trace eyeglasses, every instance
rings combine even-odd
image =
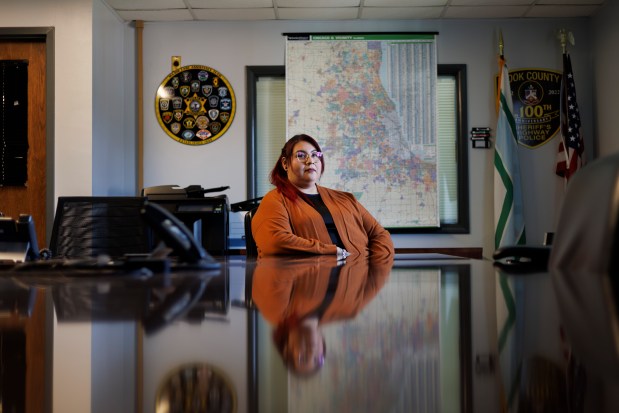
[[[299,366],[303,366],[307,365],[310,361],[314,361],[314,366],[318,367],[322,367],[324,364],[325,358],[323,354],[320,354],[311,356],[307,354],[304,352],[298,354],[298,364]]]
[[[325,361],[324,340],[323,341],[323,352],[316,354],[316,352],[308,348],[309,344],[304,340],[300,341],[298,351],[293,351],[286,343],[285,345],[282,354],[286,363],[291,363],[296,365],[296,367],[306,367],[311,362],[313,362],[314,368],[319,368],[323,366]]]
[[[310,158],[312,162],[317,162],[321,160],[323,156],[323,153],[318,151],[312,151],[309,155],[307,152],[303,151],[297,151],[295,155],[298,160],[303,163],[307,162],[307,159]]]

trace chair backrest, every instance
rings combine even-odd
[[[146,254],[152,250],[152,233],[140,214],[145,198],[141,197],[59,197],[50,242],[50,249],[54,258],[65,258],[70,259],[96,257],[100,255],[106,255],[112,258],[119,258],[127,254]]]
[[[244,218],[244,231],[246,246],[246,256],[251,257],[255,257],[258,255],[257,248],[255,241],[253,237],[251,226],[251,222],[256,211],[257,211],[258,207],[255,207],[247,212]]]
[[[585,166],[570,179],[560,213],[549,263],[549,268],[576,271],[585,271],[593,273],[616,273],[619,269],[617,249],[619,249],[619,152],[596,160]]]

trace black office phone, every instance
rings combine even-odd
[[[32,216],[25,214],[21,214],[17,220],[10,217],[0,217],[0,256],[4,260],[17,262],[28,261],[33,261],[40,258],[40,253],[34,223]]]
[[[103,260],[99,257],[70,260],[48,260],[30,264],[20,265],[19,270],[34,270],[43,268],[61,270],[73,269],[77,270],[84,269],[122,270],[133,271],[146,267],[158,272],[166,272],[170,269],[207,270],[213,270],[221,268],[221,264],[210,255],[195,239],[187,227],[169,211],[161,206],[145,200],[140,210],[141,217],[157,237],[176,260],[169,260],[153,259],[154,255],[144,256],[140,254],[126,254],[125,259],[112,261]],[[0,252],[3,244],[24,249],[27,244],[29,260],[37,260],[40,256],[36,242],[32,218],[28,216],[21,216],[17,222],[9,218],[0,217]],[[4,259],[8,262],[20,262],[24,260]],[[4,239],[7,243],[1,244]],[[88,275],[89,271],[82,274]]]
[[[178,258],[179,264],[189,267],[204,269],[215,269],[221,266],[195,239],[187,227],[175,216],[163,207],[149,201],[145,201],[141,213],[143,218],[158,237],[164,242],[166,246],[172,249],[174,253]]]
[[[551,250],[551,246],[537,246],[516,245],[512,246],[507,246],[499,248],[493,253],[494,266],[506,272],[526,274],[527,273],[542,272],[547,271],[549,258]]]

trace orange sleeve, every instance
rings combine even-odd
[[[277,190],[272,190],[263,198],[257,211],[252,220],[252,232],[260,255],[297,254],[319,254],[323,255],[336,254],[337,248],[331,241],[322,217],[310,206],[300,199],[293,203],[284,198]]]
[[[347,250],[353,254],[358,254],[362,256],[373,255],[394,255],[394,248],[392,239],[390,234],[351,193],[319,187],[320,194],[332,215],[340,236]]]

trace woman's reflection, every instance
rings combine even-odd
[[[302,375],[309,375],[315,373],[323,366],[327,351],[321,327],[326,323],[353,318],[375,297],[389,276],[394,257],[360,257],[346,261],[339,261],[333,256],[313,256],[311,257],[265,257],[259,259],[254,272],[252,290],[253,300],[263,316],[274,327],[273,336],[274,342],[285,364],[292,372]]]

